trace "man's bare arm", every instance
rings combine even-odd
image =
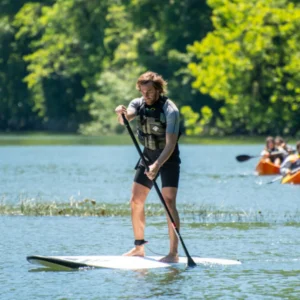
[[[172,154],[174,150],[178,139],[178,135],[176,134],[166,133],[166,143],[165,147],[157,160],[150,166],[149,167],[149,171],[147,172],[146,173],[149,179],[153,180],[156,176],[160,168],[169,158]]]
[[[177,143],[178,137],[178,135],[176,134],[166,133],[166,143],[165,147],[159,157],[156,161],[156,162],[159,166],[159,167],[163,165],[169,158],[172,154],[174,150]]]

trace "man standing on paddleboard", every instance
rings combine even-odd
[[[136,88],[141,92],[142,97],[132,100],[127,108],[123,105],[119,105],[115,110],[118,116],[118,122],[123,125],[122,113],[130,121],[136,118],[138,127],[138,138],[140,142],[144,147],[143,153],[149,165],[148,173],[141,160],[137,163],[130,203],[131,205],[132,222],[135,240],[135,247],[123,255],[130,256],[145,256],[144,244],[147,242],[144,240],[145,218],[144,206],[148,194],[153,185],[153,181],[159,174],[162,182],[162,195],[179,230],[179,216],[176,207],[176,197],[178,188],[180,169],[180,162],[178,142],[179,134],[179,111],[175,104],[165,96],[167,82],[159,74],[152,72],[146,72],[139,77],[136,84]],[[168,218],[168,222],[170,241],[170,253],[161,260],[164,262],[178,262],[178,239],[172,227],[170,220]]]

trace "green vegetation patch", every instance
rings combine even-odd
[[[290,226],[300,226],[300,212],[286,213],[281,216],[276,214],[252,210],[248,212],[232,209],[220,209],[216,207],[205,205],[182,204],[178,207],[182,220],[188,223],[190,227],[213,226],[218,226],[227,227],[245,230],[252,228],[253,224],[258,227],[267,226],[271,224],[282,224]],[[116,204],[98,203],[92,199],[86,199],[79,201],[72,199],[68,202],[64,203],[50,202],[40,202],[30,199],[23,200],[17,204],[6,204],[3,200],[0,204],[0,215],[46,216],[74,216],[87,217],[91,216],[98,217],[116,217],[131,216],[131,211],[129,203]],[[161,204],[149,204],[145,206],[146,216],[162,216],[166,214]]]
[[[42,145],[131,145],[132,142],[128,134],[101,136],[87,136],[75,134],[56,134],[30,133],[28,134],[0,134],[0,146],[13,145],[27,146]],[[227,145],[231,144],[235,145],[242,144],[264,144],[264,137],[235,136],[221,137],[193,136],[182,136],[180,139],[180,144],[192,144],[215,145]]]
[[[115,216],[130,216],[130,207],[128,203],[120,204],[108,204],[102,203],[98,204],[95,200],[91,199],[85,199],[81,201],[76,201],[72,200],[68,203],[46,202],[38,202],[30,200],[24,200],[19,203],[15,205],[0,203],[0,215],[14,215],[37,216],[96,216],[100,217]],[[155,206],[148,205],[146,208],[146,213],[148,216],[155,215],[163,215],[163,208],[157,205]]]

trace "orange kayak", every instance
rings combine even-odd
[[[300,184],[300,171],[297,172],[293,174],[290,174],[284,177],[281,182],[283,184]]]
[[[280,174],[280,166],[278,166],[270,162],[268,162],[263,159],[261,159],[258,163],[256,167],[256,172],[257,170],[258,175],[273,175]]]

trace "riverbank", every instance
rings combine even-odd
[[[38,145],[129,145],[133,143],[127,134],[103,136],[87,136],[72,134],[60,134],[38,133],[7,134],[2,133],[0,136],[0,146],[13,145],[27,146]],[[180,137],[180,144],[192,144],[215,145],[222,145],[229,144],[233,145],[254,144],[264,144],[265,137],[234,136],[220,137],[185,136]],[[294,141],[289,140],[292,145]]]

